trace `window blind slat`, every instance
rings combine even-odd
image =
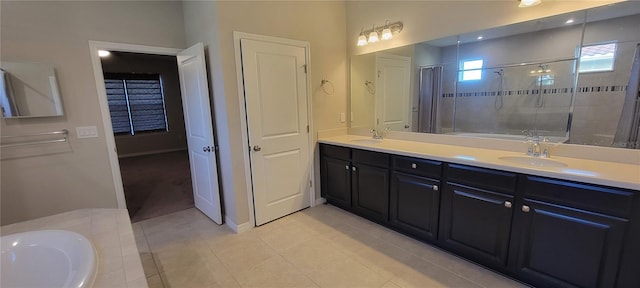
[[[167,130],[166,115],[164,104],[164,98],[162,94],[161,83],[159,78],[151,80],[139,79],[127,79],[126,75],[120,79],[105,79],[105,86],[107,93],[107,98],[111,115],[113,128],[115,133],[121,133],[128,132],[135,135],[135,132]],[[136,74],[131,78],[140,78],[140,74]],[[126,82],[126,94],[125,90],[123,81]]]

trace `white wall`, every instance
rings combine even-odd
[[[244,153],[248,143],[243,143],[240,124],[240,105],[237,85],[233,36],[234,31],[306,41],[310,42],[310,50],[311,54],[310,67],[314,131],[339,128],[346,128],[347,123],[340,123],[340,112],[347,112],[347,67],[345,34],[346,18],[344,2],[332,1],[223,1],[211,3],[184,1],[184,13],[187,43],[191,44],[201,41],[207,45],[214,103],[215,117],[218,144],[220,145],[222,184],[227,219],[239,225],[249,221],[249,210],[245,177]],[[335,89],[332,95],[323,93],[320,85],[322,78],[331,81]],[[316,168],[316,183],[319,184],[319,172]],[[316,185],[316,193],[319,198],[319,185]]]
[[[94,40],[179,48],[184,47],[184,29],[180,2],[117,1],[58,2],[2,1],[0,5],[1,47],[0,56],[3,61],[20,61],[49,63],[55,66],[65,113],[64,117],[33,119],[1,119],[2,136],[26,134],[58,130],[65,128],[71,130],[70,143],[60,149],[55,149],[51,146],[32,148],[28,157],[15,155],[25,155],[18,149],[3,148],[1,167],[1,224],[3,225],[81,208],[96,207],[116,207],[115,189],[113,184],[89,51],[88,40]],[[75,133],[76,126],[97,126],[99,138],[77,139]],[[56,154],[44,155],[54,149]]]

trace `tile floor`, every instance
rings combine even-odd
[[[240,234],[236,234],[225,226],[216,225],[194,208],[132,224],[149,287],[386,287],[527,287],[516,282],[426,244],[417,241],[330,205],[318,205]]]

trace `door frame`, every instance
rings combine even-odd
[[[121,173],[115,141],[107,98],[103,72],[101,61],[98,55],[98,50],[102,50],[128,52],[161,55],[176,56],[182,49],[160,47],[110,42],[97,41],[89,40],[90,55],[93,67],[94,75],[100,108],[105,137],[114,186],[118,209],[127,209]]]
[[[305,57],[307,68],[306,79],[307,87],[306,91],[307,103],[307,110],[309,130],[308,136],[310,173],[309,180],[311,185],[309,188],[310,193],[309,198],[309,203],[310,207],[315,206],[315,174],[313,162],[314,157],[313,126],[312,102],[310,68],[310,43],[306,41],[295,40],[283,38],[233,31],[233,37],[236,67],[236,76],[239,102],[240,106],[240,120],[242,139],[242,143],[247,146],[243,150],[246,189],[249,212],[249,223],[255,227],[255,212],[253,182],[251,170],[251,161],[249,147],[248,124],[246,106],[246,100],[243,75],[242,70],[241,40],[246,39],[300,47],[305,48]]]

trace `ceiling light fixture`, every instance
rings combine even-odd
[[[389,23],[387,20],[384,26],[375,27],[377,26],[373,24],[373,28],[365,31],[361,30],[361,32],[358,37],[357,46],[364,46],[370,43],[374,43],[383,40],[388,40],[393,39],[393,34],[401,32],[403,29],[403,24],[400,22]]]
[[[478,35],[477,40],[482,40],[483,38],[483,36],[479,36]]]
[[[565,24],[570,24],[574,22],[574,19],[570,19],[566,21]]]
[[[530,7],[538,5],[542,3],[542,1],[540,0],[519,0],[520,2],[519,7],[523,8],[524,7]]]

